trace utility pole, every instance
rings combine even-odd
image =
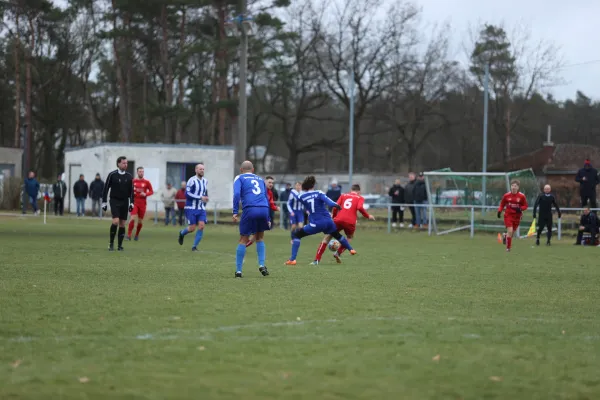
[[[490,73],[489,68],[489,63],[486,62],[485,66],[484,87],[484,105],[483,128],[483,136],[482,173],[484,174],[482,178],[482,213],[485,213],[486,199],[487,201],[486,178],[485,173],[487,173],[487,168],[488,138],[488,117],[489,87],[489,77]]]

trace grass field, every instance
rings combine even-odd
[[[108,222],[69,219],[42,225],[39,219],[0,219],[0,399],[569,399],[600,399],[600,249],[573,247],[571,239],[550,247],[533,248],[528,240],[516,241],[513,252],[508,255],[492,236],[479,236],[472,240],[461,234],[430,238],[423,233],[359,232],[355,244],[359,254],[339,266],[329,259],[319,267],[310,266],[318,238],[304,238],[297,267],[282,266],[290,253],[289,235],[278,230],[267,235],[269,278],[257,272],[255,248],[248,252],[243,279],[234,279],[234,254],[237,238],[234,228],[208,225],[199,253],[190,253],[190,240],[180,248],[174,228],[145,226],[139,242],[126,242],[124,253],[107,253]]]

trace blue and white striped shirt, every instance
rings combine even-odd
[[[303,211],[304,210],[304,206],[300,200],[299,199],[300,194],[297,190],[292,189],[290,193],[289,199],[287,203],[287,207],[289,212],[294,214],[299,211]]]
[[[185,210],[205,210],[205,204],[202,200],[202,196],[208,196],[207,185],[207,180],[204,178],[198,178],[197,176],[193,176],[187,181],[186,190],[186,201]]]

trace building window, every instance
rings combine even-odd
[[[186,181],[195,174],[195,167],[197,163],[179,163],[167,162],[167,182],[177,187],[180,185],[180,182]]]

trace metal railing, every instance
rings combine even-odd
[[[376,216],[376,221],[365,223],[363,218],[359,216],[358,222],[362,227],[383,229],[389,233],[402,230],[395,229],[392,217],[394,208],[398,207],[404,214],[404,221],[407,225],[411,225],[411,207],[415,210],[425,208],[426,220],[418,230],[425,230],[429,236],[438,236],[467,230],[472,239],[477,231],[490,232],[500,232],[505,230],[502,219],[498,220],[496,214],[497,206],[441,204],[411,204],[379,203],[374,205],[369,205],[368,212]],[[554,214],[554,228],[559,241],[566,232],[576,231],[579,224],[579,218],[582,208],[561,208],[563,219],[558,219]],[[231,202],[216,202],[212,201],[207,204],[207,221],[212,224],[233,224],[231,217]],[[149,199],[145,219],[153,221],[155,225],[166,223],[163,201]],[[280,208],[279,212],[274,213],[274,225],[282,229],[289,228],[287,211],[285,202],[276,202]],[[518,237],[522,237],[521,230],[529,228],[533,220],[532,207],[524,212],[523,221],[517,232]],[[178,222],[177,206],[175,206],[175,218],[171,217],[169,223]],[[93,218],[104,218],[101,208],[98,215],[92,215]],[[5,213],[2,215],[21,215]],[[89,207],[86,213],[90,217]],[[48,213],[52,214],[49,206]]]

